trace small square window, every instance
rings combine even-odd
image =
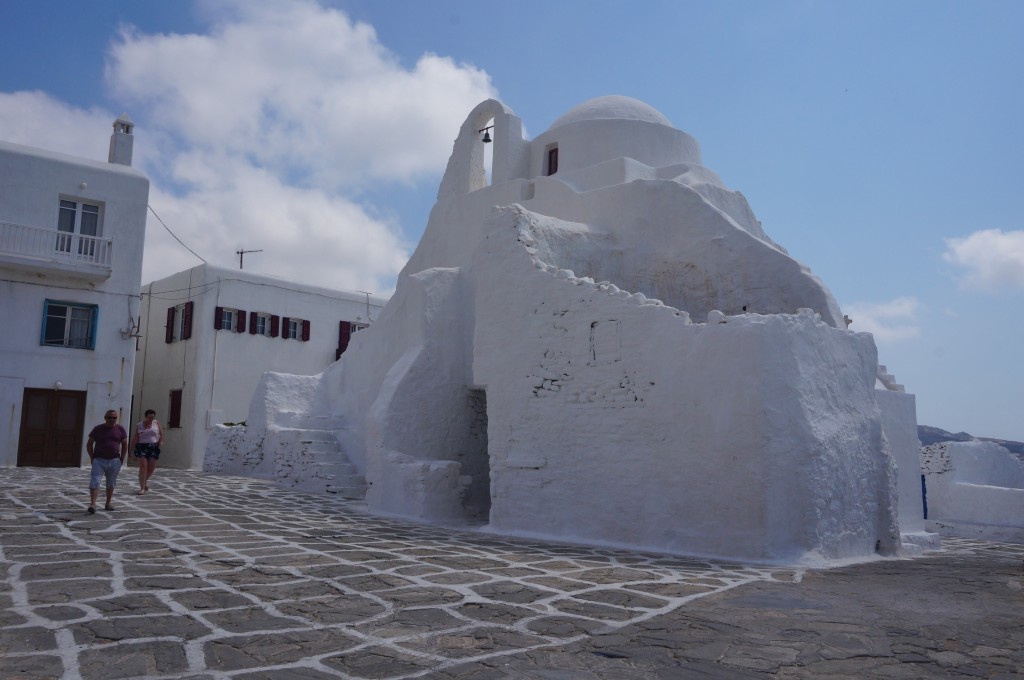
[[[255,328],[255,334],[265,336],[269,335],[270,325],[270,315],[260,313],[256,315]]]
[[[98,307],[94,305],[86,305],[75,303],[45,300],[41,345],[58,346],[85,349],[95,349],[96,326]]]
[[[214,329],[238,333],[243,333],[247,331],[250,333],[255,333],[253,325],[255,319],[255,315],[247,315],[246,311],[236,308],[222,307],[218,306],[214,308]],[[247,325],[247,319],[251,322]]]
[[[289,319],[285,332],[285,337],[289,339],[298,339],[301,325],[301,320],[297,319]]]

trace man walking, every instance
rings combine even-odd
[[[93,428],[89,435],[86,448],[91,461],[90,492],[90,503],[87,512],[94,515],[101,477],[105,477],[106,502],[105,510],[111,511],[115,509],[111,503],[118,474],[126,459],[128,447],[128,435],[125,429],[117,423],[117,411],[112,409],[106,412],[103,423]]]

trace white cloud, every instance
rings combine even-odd
[[[242,165],[231,168],[231,181],[196,189],[181,197],[162,192],[152,194],[151,201],[163,220],[181,237],[178,225],[187,226],[185,242],[213,264],[236,268],[238,247],[263,249],[262,253],[246,256],[245,270],[273,274],[298,281],[331,287],[389,293],[394,276],[407,260],[407,251],[393,227],[372,218],[356,203],[318,190],[284,185],[267,172]],[[194,257],[175,243],[156,220],[149,219],[145,267],[173,272],[199,264]]]
[[[68,105],[41,91],[22,91],[11,93],[0,92],[0,127],[5,141],[103,161],[107,160],[109,139],[114,121],[118,115],[96,109],[85,110]]]
[[[256,166],[271,168],[295,182],[337,189],[383,179],[408,181],[441,170],[463,117],[481,100],[494,94],[485,72],[432,54],[423,55],[411,70],[405,68],[378,42],[371,26],[352,22],[343,12],[301,2],[252,2],[231,6],[233,13],[205,35],[145,35],[126,28],[111,50],[106,79],[114,93],[146,111],[149,118],[187,146],[217,151],[228,156],[243,156]]]
[[[900,297],[887,302],[877,303],[860,302],[845,305],[846,314],[852,318],[851,330],[873,333],[878,342],[893,342],[917,337],[920,333],[917,323],[917,314],[920,304],[915,297]]]
[[[179,238],[212,263],[236,267],[238,245],[265,251],[246,258],[245,268],[323,286],[389,293],[409,253],[401,225],[381,217],[389,207],[366,204],[365,191],[373,186],[375,196],[386,195],[386,187],[438,181],[461,123],[475,104],[496,94],[485,71],[428,53],[408,67],[378,41],[373,27],[352,22],[345,13],[307,0],[202,3],[210,28],[197,34],[149,34],[124,26],[108,50],[106,84],[118,111],[77,108],[39,92],[0,93],[0,127],[8,140],[105,161],[112,120],[126,110],[136,123],[134,164],[152,179],[150,203]],[[142,280],[146,282],[198,264],[150,215]],[[424,225],[406,225],[413,233]]]
[[[1024,287],[1024,230],[1004,232],[998,229],[990,229],[975,232],[964,238],[945,239],[947,249],[943,256],[946,261],[960,266],[966,269],[960,283],[965,287],[993,291],[1003,288]]]

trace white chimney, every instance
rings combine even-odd
[[[134,124],[127,113],[123,113],[113,124],[113,132],[110,139],[108,162],[131,166],[132,162],[133,142],[133,130]]]

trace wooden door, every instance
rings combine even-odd
[[[80,467],[82,455],[82,440],[87,392],[47,389],[24,389],[17,466],[52,467]]]

